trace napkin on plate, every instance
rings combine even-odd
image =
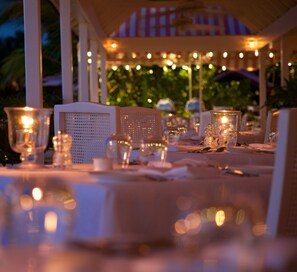
[[[145,175],[149,178],[159,181],[172,180],[186,178],[191,178],[192,176],[191,172],[189,171],[187,166],[175,166],[177,167],[167,168],[153,168],[149,167],[145,168],[141,168],[137,171]]]
[[[185,158],[178,160],[173,163],[173,165],[180,166],[184,166],[199,167],[214,166],[218,164],[206,158],[200,157],[202,158],[198,158],[192,159],[194,158],[185,157]]]

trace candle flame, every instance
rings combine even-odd
[[[34,122],[33,118],[26,116],[22,116],[21,119],[22,125],[23,123],[24,128],[32,128]]]
[[[228,117],[224,116],[221,118],[221,122],[224,124],[228,123]]]

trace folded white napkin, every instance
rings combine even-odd
[[[192,177],[192,175],[190,171],[188,171],[188,167],[186,166],[178,166],[180,167],[164,168],[149,168],[151,167],[144,168],[140,168],[138,171],[141,173],[153,178],[156,178],[156,180],[171,180],[184,178],[188,178]]]
[[[216,165],[216,163],[206,158],[194,158],[196,159],[185,157],[187,158],[184,158],[174,162],[173,165],[182,166],[180,165],[196,167],[199,166],[205,166]]]

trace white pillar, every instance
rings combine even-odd
[[[192,73],[191,62],[189,62],[188,73],[189,89],[189,99],[193,98],[192,97]]]
[[[203,81],[202,83],[203,79],[202,74],[203,70],[202,53],[199,53],[199,67],[200,65],[199,72],[199,107],[200,117],[201,115],[203,103],[202,97],[203,95]]]
[[[103,46],[101,44],[100,49],[100,79],[101,97],[100,101],[102,104],[106,104],[107,96],[107,80],[106,63],[106,52]]]
[[[90,67],[90,101],[93,102],[99,102],[98,89],[98,46],[98,41],[94,40],[91,40],[90,44],[91,58],[92,61]]]
[[[41,38],[41,30],[40,7],[40,0],[23,0],[24,22],[25,58],[25,69],[26,91],[26,105],[33,107],[43,107],[42,75],[42,61]]]
[[[265,47],[260,50],[259,51],[259,87],[260,95],[259,99],[260,113],[260,125],[262,129],[265,129],[266,123],[267,107],[263,105],[265,105],[267,98],[267,92],[266,73],[266,57],[267,51]]]
[[[89,89],[88,64],[87,60],[88,42],[88,28],[86,23],[79,23],[79,36],[78,57],[78,79],[79,83],[78,88],[79,86],[78,93],[78,100],[81,101],[89,101]]]
[[[281,76],[281,86],[285,86],[286,84],[286,80],[290,79],[289,78],[289,69],[288,64],[289,58],[288,53],[289,55],[288,44],[286,41],[285,37],[284,36],[281,40]]]
[[[59,1],[60,17],[60,21],[61,57],[61,61],[62,83],[62,89],[63,103],[69,103],[73,102],[73,74],[72,51],[72,42],[71,15],[71,11],[70,0]]]

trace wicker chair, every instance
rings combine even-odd
[[[92,158],[98,156],[105,156],[105,141],[111,134],[119,131],[119,114],[118,107],[114,106],[110,106],[89,102],[75,102],[70,104],[56,105],[54,107],[54,117],[55,135],[59,131],[69,134],[73,137],[71,152],[73,163],[88,163],[92,162]]]
[[[277,132],[278,125],[278,121],[279,111],[269,111],[267,115],[266,126],[265,130],[264,143],[267,144],[270,142],[269,137],[271,132]]]
[[[120,107],[120,129],[122,133],[128,134],[132,137],[133,147],[139,147],[142,139],[146,138],[150,136],[158,137],[162,137],[162,124],[161,111],[157,109],[153,109],[142,107],[136,107],[130,106],[132,107]]]
[[[273,178],[268,211],[267,218],[267,234],[273,237],[286,236],[293,237],[297,237],[297,140],[297,108],[292,109],[280,109],[278,127],[279,134],[278,138]]]

